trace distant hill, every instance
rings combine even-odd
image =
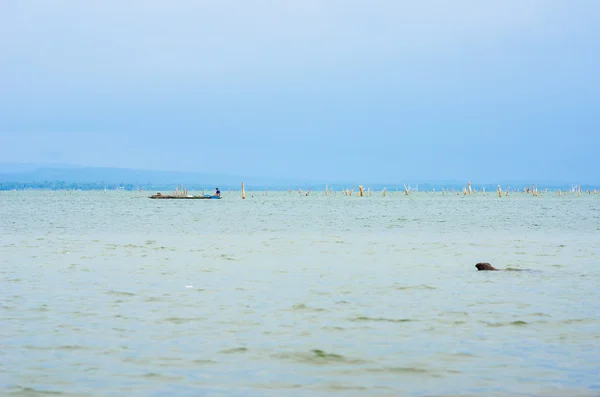
[[[30,188],[57,189],[71,188],[96,189],[123,187],[127,189],[173,189],[178,185],[183,184],[188,190],[197,189],[213,189],[217,187],[224,189],[230,188],[239,189],[243,180],[248,188],[260,188],[272,186],[303,186],[307,185],[298,181],[288,180],[279,180],[272,178],[246,177],[223,174],[209,174],[188,172],[168,171],[140,170],[121,168],[97,167],[89,167],[66,165],[38,166],[26,164],[1,164],[0,169],[0,190]]]
[[[0,181],[21,182],[30,183],[48,181],[63,181],[69,183],[86,183],[93,182],[114,184],[117,183],[137,183],[141,184],[154,183],[158,184],[169,183],[191,183],[212,184],[221,182],[224,183],[236,183],[241,182],[241,179],[225,175],[205,174],[165,171],[154,171],[112,168],[80,167],[82,168],[45,168],[37,169],[21,172],[15,172],[0,174]]]
[[[418,189],[419,191],[432,190],[441,191],[441,189],[462,191],[467,181],[410,181],[372,184],[367,181],[355,181],[351,182],[333,181],[328,182],[309,180],[266,178],[247,176],[170,171],[143,170],[103,167],[89,167],[64,164],[0,164],[0,190],[24,189],[28,188],[39,189],[81,189],[86,190],[123,188],[127,190],[143,189],[148,190],[171,190],[182,184],[189,190],[213,189],[217,187],[224,189],[239,189],[243,180],[248,190],[261,190],[267,188],[274,190],[283,189],[324,190],[325,186],[337,190],[354,187],[358,191],[358,185],[362,184],[367,188],[378,190],[386,188],[390,191],[403,190],[405,184],[412,190]],[[494,192],[499,183],[505,190],[508,186],[519,189],[532,185],[530,183],[501,181],[497,183],[472,183],[473,188],[480,190],[483,186],[489,192]],[[539,189],[570,189],[576,183],[559,183],[547,182],[538,184]],[[599,188],[581,184],[582,190]]]

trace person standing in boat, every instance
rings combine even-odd
[[[218,187],[217,187],[215,192],[215,196],[220,197],[221,193]]]

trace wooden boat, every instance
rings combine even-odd
[[[221,199],[221,197],[219,196],[207,195],[200,196],[182,195],[164,195],[160,193],[158,193],[148,197],[151,199],[205,199]]]

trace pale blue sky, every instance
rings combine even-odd
[[[216,1],[33,1],[0,1],[0,161],[55,161],[87,165],[179,170],[329,180],[376,182],[455,179],[492,183],[499,180],[600,183],[600,0],[410,1],[388,0]]]

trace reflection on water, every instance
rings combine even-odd
[[[449,196],[430,193],[365,198],[277,192],[249,194],[247,201],[225,191],[221,201],[157,201],[126,192],[0,192],[0,281],[2,317],[1,394],[15,396],[63,395],[68,396],[254,396],[307,395],[338,396],[393,395],[420,396],[592,396],[600,394],[600,333],[600,196],[513,195],[506,198]],[[504,269],[528,271],[477,272],[474,264],[483,261]]]

